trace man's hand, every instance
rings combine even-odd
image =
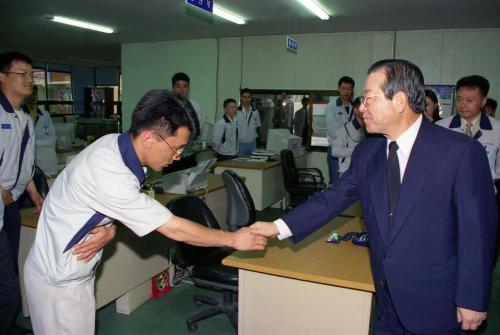
[[[30,198],[35,206],[35,208],[32,212],[37,213],[41,211],[43,205],[44,199],[38,192],[33,192],[35,193],[30,193],[29,192]]]
[[[89,231],[93,234],[92,237],[81,243],[76,246],[73,251],[73,255],[77,255],[77,260],[81,260],[86,263],[92,259],[102,248],[114,238],[116,231],[116,226],[114,224],[108,227],[96,227]]]
[[[3,199],[4,206],[7,206],[13,203],[14,201],[13,196],[11,192],[2,188],[1,190],[1,194]]]
[[[457,321],[462,324],[461,326],[462,330],[476,330],[486,318],[487,312],[480,312],[460,307],[457,307]]]
[[[279,232],[277,226],[272,222],[271,222],[258,221],[253,224],[250,227],[253,233],[268,237],[275,237],[279,235]]]
[[[234,232],[234,239],[232,247],[238,250],[264,250],[267,244],[267,238],[263,236],[255,234],[252,229],[247,227],[244,227]]]
[[[36,213],[41,211],[43,205],[44,199],[39,193],[33,180],[30,180],[26,186],[26,190],[35,206],[35,208],[32,212]]]

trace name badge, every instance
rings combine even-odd
[[[11,124],[1,124],[1,129],[11,129]]]

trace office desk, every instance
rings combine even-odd
[[[363,216],[361,204],[359,201],[357,201],[350,207],[340,214],[342,216],[354,218],[355,217],[360,217],[362,218]]]
[[[282,200],[285,196],[285,192],[280,161],[274,161],[256,162],[245,160],[234,159],[218,162],[215,168],[215,173],[220,174],[227,169],[232,170],[239,175],[246,178],[246,185],[251,195],[255,205],[256,210],[262,210]],[[306,154],[295,158],[298,167],[305,167],[306,163]]]
[[[155,275],[169,267],[168,253],[171,245],[170,241],[158,233],[152,233],[142,238],[138,238],[134,233],[122,225],[118,225],[116,236],[105,248],[101,264],[97,269],[95,286],[96,296],[96,309],[116,300],[117,312],[129,314],[149,298],[151,290],[151,277]],[[30,208],[21,211],[22,222],[20,247],[18,264],[20,271],[23,313],[25,317],[29,316],[28,306],[25,298],[23,278],[24,264],[34,240],[39,214],[34,214]],[[225,224],[226,196],[222,176],[209,174],[209,187],[206,196],[206,202],[220,222]],[[163,204],[180,195],[176,194],[156,194],[155,198]],[[202,190],[194,194],[200,196],[206,195]]]
[[[269,335],[284,334],[369,334],[370,318],[374,288],[369,260],[368,249],[345,242],[337,245],[325,242],[332,229],[336,229],[342,234],[349,231],[357,231],[362,229],[361,219],[355,218],[339,217],[297,245],[287,241],[270,240],[267,251],[257,252],[236,252],[223,260],[223,264],[239,268],[239,312],[238,335],[250,334]]]

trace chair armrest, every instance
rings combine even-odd
[[[304,174],[308,174],[316,176],[316,178],[318,178],[320,183],[323,183],[324,181],[323,175],[320,169],[316,168],[298,168],[297,170],[299,171],[299,175],[304,173],[302,173],[300,172],[304,172],[306,173]]]
[[[309,173],[299,173],[299,180],[306,181],[311,181],[316,184],[321,184],[322,182],[322,177]]]

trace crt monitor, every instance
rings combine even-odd
[[[266,150],[274,152],[278,154],[284,149],[288,149],[294,151],[298,150],[302,144],[302,138],[298,136],[292,135],[288,129],[269,129],[268,132]]]

